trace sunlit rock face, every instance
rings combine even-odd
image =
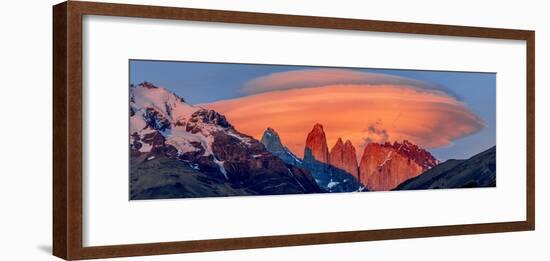
[[[331,156],[328,149],[326,136],[322,125],[317,122],[307,136],[302,166],[310,171],[319,186],[328,192],[347,192],[358,191],[362,188],[356,176],[343,169],[345,144],[343,145],[335,145],[338,147],[333,149],[334,153],[332,153],[339,167],[332,165]]]
[[[309,133],[307,136],[304,156],[304,160],[308,160],[308,156],[315,160],[319,162],[329,164],[329,153],[328,149],[326,136],[322,125],[317,123]]]
[[[438,164],[438,161],[427,151],[405,140],[403,143],[394,142],[393,144],[389,143],[377,144],[379,143],[370,143],[366,146],[361,159],[359,169],[359,181],[371,191],[384,191],[393,189],[403,182],[409,179],[417,176]]]
[[[329,160],[331,165],[336,168],[343,170],[357,178],[359,178],[358,173],[358,167],[355,147],[352,144],[349,140],[344,143],[340,137],[330,151],[330,155]]]

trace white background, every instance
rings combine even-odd
[[[525,175],[517,175],[526,171],[525,152],[525,127],[518,123],[525,123],[525,75],[526,46],[524,41],[510,41],[449,37],[424,36],[264,26],[217,24],[196,22],[103,17],[93,16],[84,19],[84,142],[84,203],[83,208],[84,246],[90,246],[275,235],[462,224],[519,221],[525,220]],[[304,64],[308,65],[424,69],[459,71],[489,71],[497,73],[497,188],[475,189],[362,193],[342,193],[326,195],[298,195],[138,201],[128,201],[128,129],[128,111],[126,102],[128,95],[128,62],[130,58],[278,64]]]
[[[435,1],[382,1],[366,4],[361,1],[352,2],[343,0],[326,2],[312,1],[228,1],[146,1],[150,3],[163,3],[192,7],[347,17],[374,19],[532,29],[537,31],[537,163],[537,231],[530,232],[404,240],[251,250],[136,258],[131,260],[195,260],[229,259],[248,260],[274,260],[303,258],[320,260],[349,259],[394,260],[398,259],[449,260],[480,259],[514,259],[547,260],[550,255],[545,247],[550,239],[548,203],[549,193],[544,190],[550,184],[546,174],[550,169],[543,165],[548,153],[549,138],[542,133],[550,133],[550,119],[543,114],[550,109],[544,102],[550,95],[545,87],[550,84],[550,78],[544,73],[550,69],[548,62],[548,47],[550,43],[550,19],[545,15],[544,1],[523,1],[513,4],[497,1],[480,3],[476,1],[461,1],[454,4]],[[2,42],[0,50],[3,92],[0,98],[0,104],[4,117],[0,133],[3,143],[1,154],[3,186],[0,192],[3,207],[0,222],[1,242],[4,246],[0,254],[4,260],[54,260],[48,253],[51,248],[51,5],[52,1],[25,1],[4,6],[1,27]]]

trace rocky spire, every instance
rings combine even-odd
[[[261,142],[269,152],[283,160],[285,163],[290,164],[295,166],[299,166],[301,164],[301,160],[295,155],[286,147],[282,143],[279,135],[275,130],[271,128],[267,128],[264,132],[262,137]]]
[[[319,162],[325,163],[329,164],[329,155],[327,143],[325,134],[322,125],[317,123],[310,132],[307,137],[306,141],[306,145],[304,155],[304,160],[309,159],[310,157],[314,159]]]
[[[276,150],[276,151],[284,149],[284,147],[281,142],[280,138],[277,132],[273,129],[269,127],[264,131],[261,141],[268,150]]]
[[[353,145],[350,140],[346,140],[344,147],[342,158],[344,166],[344,170],[351,174],[357,178],[359,178],[358,167],[357,156],[355,147]]]
[[[331,149],[330,151],[329,160],[332,165],[339,168],[342,166],[342,156],[344,144],[341,138],[339,137],[337,141]]]
[[[355,149],[351,142],[348,140],[344,143],[340,137],[336,143],[333,147],[330,152],[330,164],[334,167],[343,170],[357,178],[358,178],[358,169]]]

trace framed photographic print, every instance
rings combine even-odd
[[[54,6],[54,178],[54,255],[69,260],[379,240],[535,230],[534,125],[534,53],[535,35],[534,31],[209,10],[71,1]]]

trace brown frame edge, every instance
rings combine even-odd
[[[197,9],[70,1],[53,6],[53,255],[68,260],[182,253],[320,244],[413,238],[490,233],[535,230],[535,31],[412,23],[334,18]],[[83,247],[82,220],[82,19],[83,15],[95,15],[168,19],[266,25],[403,33],[519,40],[526,40],[527,66],[527,184],[526,221],[494,223],[357,231],[254,237],[189,241],[91,247]]]

